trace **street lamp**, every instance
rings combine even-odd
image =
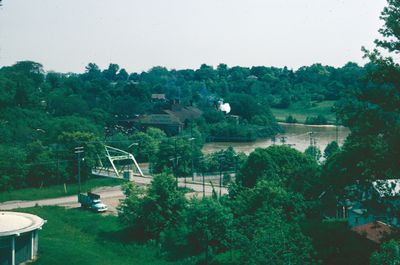
[[[131,144],[128,146],[128,149],[132,147],[133,146],[137,146],[140,144],[135,142]]]

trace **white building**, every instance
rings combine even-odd
[[[37,216],[31,214],[14,212],[0,212],[0,265],[16,265],[36,258],[38,249],[38,230],[40,230],[46,221]]]

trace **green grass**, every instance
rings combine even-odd
[[[121,229],[117,217],[113,216],[105,216],[80,209],[66,209],[59,207],[33,207],[35,208],[25,209],[20,211],[28,212],[39,216],[47,221],[43,228],[39,233],[39,259],[31,264],[40,265],[72,265],[76,264],[117,265],[129,264],[152,265],[157,265],[178,264],[165,261],[158,254],[159,252],[156,246],[149,245],[141,245],[129,240],[127,235]]]
[[[10,201],[17,200],[34,200],[67,196],[77,194],[79,189],[78,184],[66,184],[67,192],[65,192],[63,183],[62,185],[57,185],[40,188],[30,188],[0,192],[0,202]],[[108,186],[116,186],[121,184],[125,182],[124,180],[108,178],[94,178],[82,183],[82,191],[90,190],[97,187]]]
[[[296,118],[299,123],[305,123],[306,118],[309,116],[314,116],[321,115],[325,116],[330,124],[334,124],[336,119],[335,114],[331,111],[333,104],[334,106],[335,101],[324,101],[320,102],[313,102],[312,106],[306,107],[300,103],[292,104],[289,108],[285,109],[281,109],[271,108],[271,110],[276,119],[281,122],[285,122],[287,116],[291,115]]]

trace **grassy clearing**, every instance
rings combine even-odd
[[[333,104],[334,106],[335,101],[325,101],[321,102],[314,102],[311,107],[306,107],[300,103],[296,103],[292,105],[287,109],[281,109],[271,108],[271,110],[276,119],[281,122],[285,122],[286,118],[290,115],[297,119],[298,123],[305,123],[305,121],[308,116],[314,116],[321,115],[325,116],[330,124],[334,124],[336,119],[335,114],[331,111]]]
[[[0,192],[0,202],[10,201],[17,200],[34,200],[67,196],[77,194],[79,189],[78,184],[66,184],[67,192],[65,192],[63,183],[62,185],[56,185],[47,187],[39,188],[30,188]],[[97,187],[108,186],[116,186],[121,184],[125,182],[124,180],[108,178],[97,178],[88,180],[82,184],[82,191],[90,190]]]
[[[108,265],[134,264],[149,265],[157,265],[178,264],[165,261],[158,254],[158,249],[154,246],[146,245],[142,245],[129,241],[126,235],[121,229],[116,216],[106,216],[79,209],[66,209],[59,207],[35,207],[28,209],[21,210],[40,216],[48,221],[39,234],[39,259],[32,264],[39,265],[62,265],[85,264]]]

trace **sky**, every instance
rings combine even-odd
[[[129,72],[145,71],[154,66],[162,66],[172,69],[198,68],[203,63],[215,66],[222,62],[230,66],[286,66],[293,69],[315,63],[340,67],[350,61],[364,64],[362,57],[361,47],[373,48],[373,39],[379,38],[378,30],[382,24],[378,17],[387,2],[383,0],[140,0],[4,0],[0,10],[0,67],[13,64],[22,60],[31,60],[43,64],[45,70],[64,72],[83,72],[89,62],[98,64],[100,68],[106,68],[109,63],[115,63]]]

